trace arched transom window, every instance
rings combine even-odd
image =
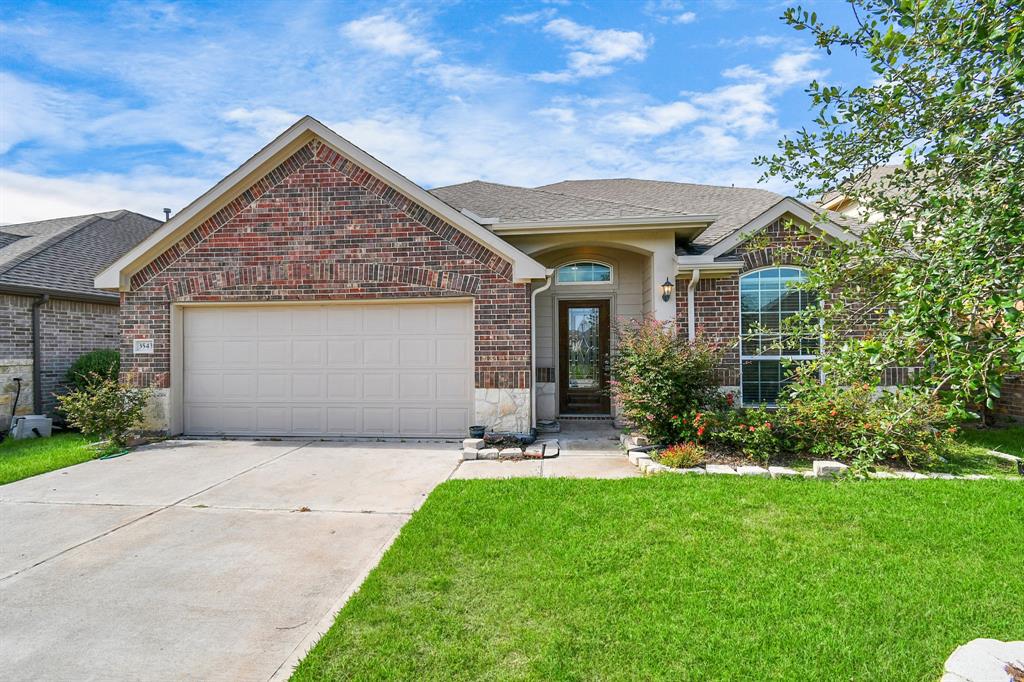
[[[791,378],[791,371],[782,361],[814,359],[820,349],[820,336],[806,337],[796,336],[785,328],[786,319],[805,309],[817,306],[817,300],[811,292],[796,288],[807,279],[801,269],[788,267],[774,267],[752,272],[740,277],[740,345],[742,401],[744,405],[775,404],[779,395]]]
[[[612,279],[612,268],[605,263],[589,262],[576,262],[564,265],[558,269],[557,280],[559,284],[594,283],[610,283]]]

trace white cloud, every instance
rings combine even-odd
[[[49,177],[0,169],[0,224],[26,222],[62,216],[78,215],[122,209],[129,209],[149,216],[162,217],[162,208],[169,207],[176,212],[207,190],[217,179],[211,178],[169,176],[152,169],[137,169],[123,174],[93,173],[63,177]]]
[[[660,23],[683,24],[688,24],[697,20],[697,16],[695,12],[686,10],[686,4],[678,0],[647,0],[644,5],[644,12]]]
[[[342,35],[359,45],[391,56],[402,57],[410,57],[422,60],[432,60],[440,57],[441,53],[426,40],[412,33],[405,24],[384,14],[377,14],[348,22],[341,27]]]
[[[535,23],[539,21],[553,17],[557,13],[553,7],[532,12],[519,14],[504,15],[501,19],[503,23],[518,25],[523,25]]]
[[[694,121],[701,117],[701,112],[694,106],[687,102],[680,101],[663,105],[646,107],[636,113],[620,113],[609,116],[608,121],[612,127],[628,134],[652,136],[662,135]]]
[[[722,38],[717,42],[717,46],[722,47],[746,47],[750,46],[766,48],[776,46],[785,42],[786,39],[778,36],[760,34],[762,35],[744,36],[737,38]]]
[[[570,47],[567,69],[559,72],[542,72],[534,75],[533,79],[545,82],[567,82],[583,77],[592,77],[606,75],[613,72],[616,63],[632,61],[637,62],[644,60],[654,40],[638,32],[609,29],[599,29],[579,24],[568,19],[560,18],[549,21],[543,28],[544,32],[561,39]]]
[[[89,104],[94,104],[87,95],[79,97],[59,89],[27,81],[8,73],[0,73],[0,98],[3,102],[0,112],[0,154],[4,154],[18,144],[32,140],[43,140],[56,144],[66,144],[77,147],[81,142],[77,127],[72,124],[85,116]]]
[[[563,125],[570,125],[576,121],[576,116],[575,111],[569,108],[555,107],[548,107],[536,110],[533,113],[539,116],[553,120]]]

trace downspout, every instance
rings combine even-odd
[[[48,294],[44,294],[33,302],[31,310],[33,365],[33,414],[42,415],[41,355],[40,308],[48,302],[50,298]]]
[[[696,334],[695,305],[695,289],[700,280],[700,268],[693,268],[687,288],[688,338],[691,342],[695,340]]]
[[[530,426],[534,429],[537,425],[537,411],[536,407],[537,401],[536,374],[536,305],[537,295],[550,288],[553,282],[553,276],[554,270],[549,269],[546,272],[545,284],[532,292],[531,297],[531,393]]]

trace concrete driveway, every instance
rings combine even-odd
[[[116,459],[90,462],[0,487],[0,679],[77,680],[166,680],[189,679],[262,680],[289,675],[291,667],[327,627],[336,608],[356,588],[407,519],[435,486],[449,477],[460,464],[456,444],[342,443],[282,441],[167,441]]]

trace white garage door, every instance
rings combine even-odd
[[[431,303],[189,307],[183,313],[184,431],[197,435],[463,436],[472,416],[473,314],[471,302]]]

